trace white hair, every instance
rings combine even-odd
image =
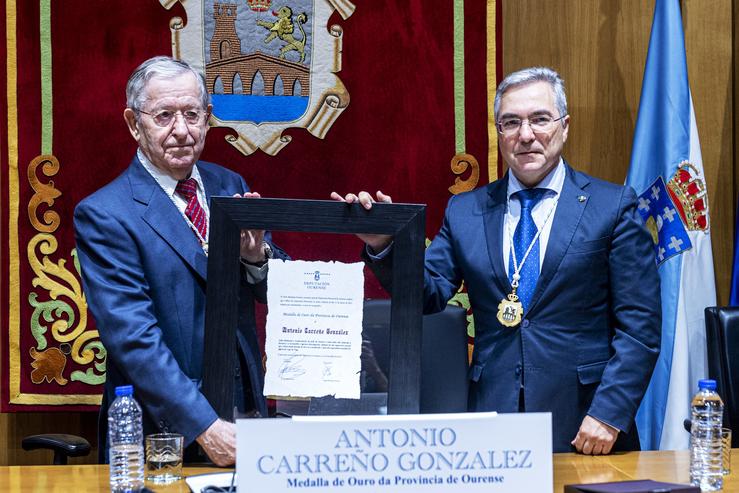
[[[190,66],[186,62],[165,56],[156,56],[145,61],[135,69],[129,78],[126,87],[126,91],[127,107],[139,112],[144,106],[146,99],[145,88],[149,81],[155,78],[162,78],[166,79],[176,77],[186,73],[192,73],[198,82],[202,106],[205,110],[210,103],[210,95],[207,90],[204,77],[201,73]]]

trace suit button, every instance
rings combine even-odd
[[[516,366],[515,371],[516,376],[520,376],[522,372],[522,367],[520,364]]]
[[[529,325],[529,321],[528,319],[524,319],[522,322],[522,326],[523,328],[527,328]]]

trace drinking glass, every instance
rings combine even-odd
[[[182,478],[183,446],[184,438],[182,435],[174,433],[161,433],[146,436],[146,462],[145,479],[156,484],[170,484]]]
[[[722,434],[721,432],[722,442],[722,454],[723,470],[723,474],[726,475],[730,474],[731,470],[731,459],[732,437],[732,430],[728,428],[722,428]]]

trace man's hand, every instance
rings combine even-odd
[[[619,430],[588,415],[586,415],[575,438],[571,443],[575,447],[577,451],[587,455],[604,455],[610,452],[618,436]]]
[[[214,464],[221,467],[232,465],[235,463],[236,453],[236,426],[232,423],[224,421],[219,418],[204,432],[195,439],[203,449]]]
[[[357,194],[349,193],[344,196],[339,195],[337,192],[331,192],[331,199],[344,202],[351,204],[357,202],[361,204],[365,209],[370,210],[375,200],[371,194],[365,191],[362,191]],[[372,253],[378,253],[384,250],[392,241],[392,236],[388,235],[372,234],[356,234],[360,239],[371,248]],[[377,202],[392,203],[391,197],[382,193],[381,191],[377,191]]]
[[[241,230],[240,243],[240,257],[250,263],[256,264],[266,260],[266,256],[264,248],[264,230]],[[261,198],[260,194],[255,192],[248,192],[243,194],[234,194],[233,197],[254,198]]]

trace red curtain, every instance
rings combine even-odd
[[[1,293],[2,333],[1,410],[92,409],[100,392],[98,358],[84,364],[79,337],[67,340],[63,336],[79,328],[87,313],[72,280],[80,277],[74,265],[72,216],[75,204],[126,169],[136,148],[124,124],[125,86],[129,73],[147,57],[171,53],[169,19],[186,14],[178,2],[168,11],[156,0],[94,2],[78,0],[28,2],[13,0],[6,2],[0,21],[7,32],[5,56],[0,62],[7,75],[3,80],[0,146],[2,154]],[[321,141],[302,129],[287,130],[293,141],[274,157],[259,151],[246,157],[224,140],[230,129],[212,128],[202,157],[240,172],[252,189],[268,197],[327,199],[331,191],[383,190],[399,202],[427,203],[427,236],[432,239],[438,230],[455,176],[449,165],[455,153],[453,2],[357,0],[355,13],[345,21],[335,13],[330,22],[343,26],[342,80],[351,96],[350,104]],[[466,150],[480,162],[480,186],[488,182],[486,2],[467,1],[464,22]],[[361,244],[355,238],[331,235],[276,234],[276,241],[295,258],[356,261]],[[371,297],[384,296],[375,283],[370,281],[367,293]],[[53,319],[68,326],[55,336]],[[88,335],[95,330],[91,316],[83,328]],[[55,299],[51,286],[61,290]]]

